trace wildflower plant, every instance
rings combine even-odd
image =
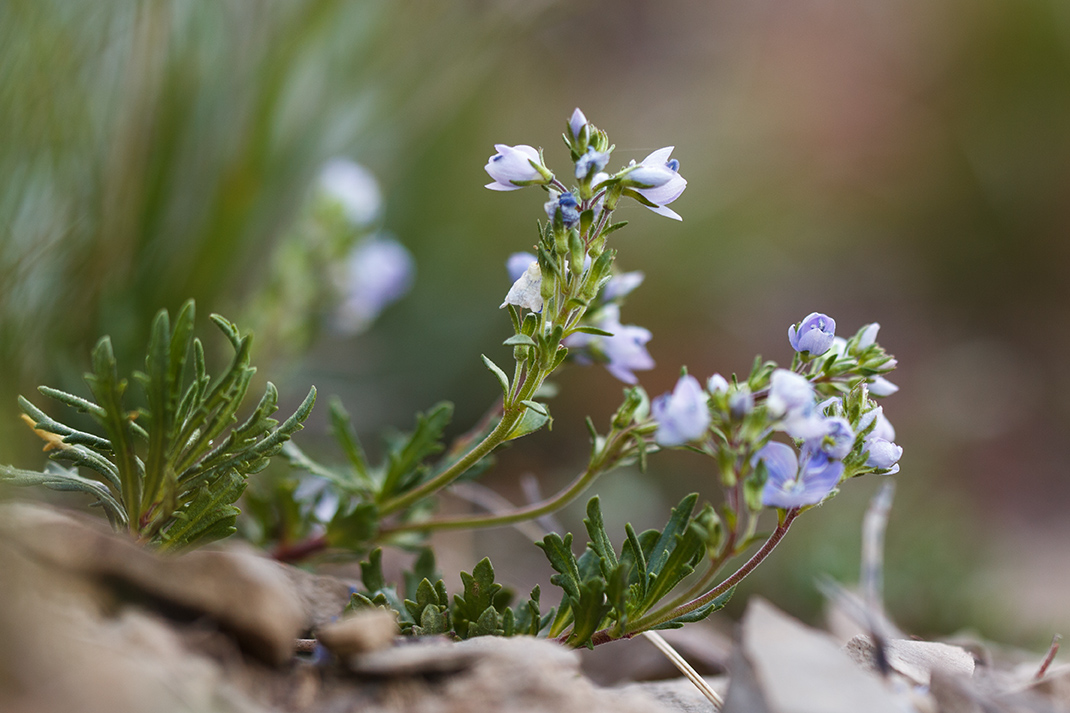
[[[365,590],[354,595],[353,606],[383,606],[395,611],[405,632],[448,633],[460,638],[491,633],[527,633],[556,638],[573,646],[590,646],[700,619],[723,607],[739,582],[766,558],[799,515],[832,497],[846,480],[866,473],[895,473],[901,450],[873,397],[894,391],[884,376],[896,363],[876,342],[877,325],[867,325],[849,340],[835,336],[836,322],[824,314],[812,313],[788,331],[794,355],[787,369],[759,359],[745,378],[714,375],[704,382],[685,372],[672,392],[651,400],[638,384],[638,373],[655,366],[646,346],[653,334],[643,327],[622,324],[621,307],[643,280],[642,273],[617,271],[612,234],[626,224],[612,219],[621,199],[630,199],[668,218],[681,218],[668,207],[687,186],[669,146],[608,174],[614,146],[577,108],[563,137],[573,165],[555,173],[535,147],[498,145],[486,165],[491,190],[508,192],[539,187],[547,195],[535,245],[510,255],[505,267],[512,282],[501,305],[510,317],[513,364],[505,367],[481,357],[501,388],[501,398],[480,423],[448,446],[440,440],[452,411],[443,403],[418,417],[412,432],[391,439],[380,462],[370,463],[340,403],[331,404],[332,428],[349,462],[341,466],[322,465],[291,443],[285,449],[294,466],[320,478],[323,490],[315,497],[331,506],[313,518],[290,517],[291,528],[276,546],[277,557],[296,560],[319,553],[346,551],[364,554]],[[488,560],[462,576],[465,592],[449,598],[424,539],[434,530],[491,528],[534,520],[576,500],[604,473],[633,462],[644,468],[651,455],[668,448],[682,448],[711,459],[721,496],[700,505],[698,493],[686,497],[673,509],[663,529],[637,533],[628,525],[617,547],[605,529],[597,495],[587,502],[587,548],[577,557],[573,535],[548,534],[538,543],[555,571],[552,582],[562,590],[560,603],[544,611],[538,591],[511,609]],[[435,515],[436,496],[459,479],[478,476],[499,446],[537,431],[552,422],[546,385],[551,375],[569,361],[602,364],[626,385],[624,400],[602,433],[588,420],[592,445],[587,464],[569,485],[542,501],[484,515]],[[385,582],[379,564],[384,544],[421,552],[401,586]],[[774,512],[777,524],[771,535],[759,536],[759,518]],[[731,575],[720,576],[724,566],[755,550]]]
[[[281,424],[271,417],[277,409],[278,391],[270,381],[254,411],[239,425],[238,416],[256,369],[250,365],[251,338],[225,319],[212,314],[212,320],[229,342],[234,352],[227,369],[215,380],[207,374],[202,342],[193,336],[195,309],[191,300],[182,307],[172,327],[168,312],[161,309],[153,323],[144,371],[132,375],[143,391],[143,404],[132,411],[126,397],[129,380],[120,378],[110,338],[102,337],[92,352],[92,371],[85,375],[93,400],[42,385],[40,393],[91,417],[103,431],[103,436],[75,428],[51,417],[25,398],[18,399],[24,419],[43,440],[52,460],[42,473],[0,465],[0,483],[19,486],[41,485],[55,490],[83,492],[93,497],[113,526],[165,551],[201,545],[233,534],[239,509],[233,505],[244,491],[248,477],[264,469],[294,432],[301,429],[315,402],[314,386],[297,410]],[[81,467],[90,477],[79,474]]]
[[[122,394],[102,340],[89,383],[99,404],[45,391],[101,420],[109,437],[92,436],[58,424],[25,402],[35,427],[65,444],[52,456],[90,469],[95,480],[68,471],[63,485],[95,494],[113,521],[167,547],[191,517],[203,491],[231,504],[248,476],[280,448],[293,468],[306,474],[304,482],[278,481],[275,490],[246,498],[251,537],[286,562],[331,555],[362,557],[363,590],[355,593],[350,606],[390,608],[406,633],[471,636],[524,634],[550,637],[572,646],[591,646],[700,620],[725,605],[738,584],[770,554],[800,515],[827,502],[853,477],[897,472],[902,450],[876,399],[898,390],[886,376],[897,364],[876,341],[879,324],[865,325],[849,338],[837,337],[834,319],[814,312],[787,330],[793,355],[787,367],[757,358],[748,374],[697,378],[684,370],[672,391],[650,400],[636,373],[653,368],[649,329],[621,323],[624,303],[643,282],[643,273],[618,270],[612,234],[627,224],[613,217],[623,198],[679,221],[670,207],[688,185],[669,146],[609,173],[614,146],[577,108],[562,135],[571,161],[564,172],[550,169],[540,148],[499,144],[487,162],[488,189],[503,192],[536,189],[546,193],[534,245],[518,245],[505,266],[512,282],[501,305],[509,317],[512,364],[500,365],[483,355],[483,362],[502,394],[472,429],[447,444],[442,438],[454,410],[444,402],[417,416],[411,431],[390,436],[381,458],[369,459],[340,401],[331,402],[328,422],[345,460],[338,465],[322,462],[287,440],[307,414],[315,391],[289,420],[277,428],[265,418],[274,405],[273,387],[247,423],[213,446],[248,385],[248,343],[229,323],[216,319],[239,353],[229,373],[210,390],[200,355],[196,357],[193,383],[181,398],[178,386],[190,337],[192,305],[171,331],[164,312],[155,324],[145,384],[149,400],[139,426],[118,404]],[[561,599],[546,610],[538,588],[517,604],[495,579],[489,559],[461,575],[463,591],[449,595],[426,542],[438,530],[489,528],[531,522],[576,501],[603,475],[626,463],[645,469],[650,458],[673,447],[710,460],[712,493],[687,495],[672,509],[663,528],[637,532],[629,524],[615,541],[607,532],[597,495],[586,504],[586,545],[577,556],[573,534],[548,533],[537,544],[548,559]],[[626,385],[622,403],[601,431],[588,419],[591,448],[586,464],[569,484],[542,501],[481,514],[437,515],[438,496],[457,481],[476,477],[489,467],[496,448],[551,425],[549,378],[567,363],[600,364]],[[402,583],[387,583],[381,566],[384,545],[419,553]],[[129,445],[139,437],[149,445],[142,461]],[[45,471],[34,481],[55,487],[56,471]],[[775,518],[775,528],[760,535],[760,520]],[[233,519],[207,529],[212,536],[221,534]],[[24,471],[0,471],[16,483]],[[208,536],[181,541],[196,545]]]

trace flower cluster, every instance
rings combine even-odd
[[[896,364],[875,342],[879,324],[868,324],[849,340],[835,336],[835,320],[815,312],[788,329],[789,343],[798,354],[792,369],[778,368],[770,362],[757,369],[745,383],[731,382],[719,374],[711,376],[704,390],[694,377],[683,375],[672,391],[652,401],[651,416],[658,423],[654,441],[663,447],[691,444],[723,451],[737,443],[755,489],[760,486],[759,505],[787,510],[818,504],[830,495],[844,479],[871,472],[890,474],[898,472],[902,448],[894,443],[895,431],[873,398],[893,393],[897,388],[882,376]],[[775,433],[784,433],[794,445],[770,440]],[[734,485],[735,475],[727,480]]]
[[[634,372],[655,367],[646,346],[653,336],[646,328],[621,323],[620,307],[625,297],[644,280],[641,272],[614,274],[610,266],[615,254],[606,247],[606,236],[620,225],[610,225],[610,217],[622,195],[631,198],[657,213],[680,220],[680,216],[666,206],[680,197],[688,182],[678,173],[679,162],[669,157],[674,147],[659,149],[637,164],[633,161],[611,176],[606,171],[613,149],[605,133],[595,128],[577,108],[570,117],[564,137],[570,149],[576,186],[565,186],[545,164],[541,151],[527,145],[511,146],[498,144],[484,169],[494,181],[485,187],[499,191],[512,191],[528,186],[542,186],[550,196],[544,207],[548,219],[535,252],[514,253],[506,263],[512,284],[501,306],[510,306],[542,315],[546,302],[553,301],[554,314],[543,318],[544,330],[556,322],[564,327],[561,343],[578,362],[602,362],[613,376],[630,385],[638,382]]]

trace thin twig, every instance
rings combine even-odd
[[[677,667],[684,676],[690,680],[713,705],[715,711],[721,711],[724,705],[724,700],[694,668],[656,631],[649,630],[642,633],[673,665]]]
[[[1055,634],[1052,639],[1051,645],[1034,678],[1038,680],[1044,676],[1055,657],[1060,647],[1061,638],[1061,634]]]

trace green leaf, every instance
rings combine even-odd
[[[86,493],[94,497],[97,504],[102,507],[114,527],[118,528],[127,525],[126,513],[120,502],[116,499],[104,484],[82,477],[73,469],[66,469],[53,463],[43,472],[38,472],[19,469],[5,465],[0,465],[0,483],[18,487],[41,486],[58,491],[76,491]]]
[[[326,539],[331,546],[360,551],[366,548],[369,542],[373,541],[378,531],[379,514],[378,508],[374,503],[363,502],[356,504],[350,511],[340,509],[328,525],[326,533]],[[373,591],[378,588],[368,587]]]
[[[241,496],[246,484],[245,478],[232,470],[221,482],[216,482],[210,489],[206,484],[198,490],[191,502],[173,515],[174,522],[159,536],[158,540],[161,550],[178,550],[224,538],[236,531],[235,523],[240,510],[232,505]]]
[[[129,523],[138,523],[140,519],[141,494],[144,474],[137,460],[132,439],[131,417],[123,408],[123,397],[127,384],[126,380],[120,380],[117,373],[117,366],[109,337],[103,337],[92,352],[93,373],[86,375],[86,381],[104,414],[93,414],[104,428],[114,452],[121,485],[121,499]]]
[[[611,332],[588,325],[582,325],[571,331],[600,336],[611,337],[615,335]]]
[[[517,333],[504,341],[502,345],[509,346],[525,346],[536,347],[537,345],[535,341],[528,335],[521,333]]]
[[[510,382],[508,377],[503,370],[499,367],[490,359],[485,355],[480,355],[486,367],[495,375],[498,380],[503,392],[503,395],[508,398],[510,387]]]
[[[552,567],[558,574],[553,576],[551,580],[555,585],[563,589],[566,595],[573,600],[578,600],[580,595],[580,578],[578,564],[574,555],[571,550],[572,534],[568,532],[563,539],[555,533],[550,533],[540,542],[535,543],[544,552]]]
[[[673,619],[653,627],[652,630],[660,630],[681,628],[684,624],[696,622],[706,618],[711,614],[724,608],[732,597],[737,587],[733,586],[723,594],[716,598],[711,602],[689,613]]]
[[[352,425],[350,417],[339,398],[333,396],[329,403],[329,416],[332,434],[341,447],[361,484],[370,490],[374,487],[366,455],[355,430]]]
[[[604,619],[611,609],[611,605],[607,600],[605,591],[606,583],[600,578],[586,581],[582,583],[578,600],[573,601],[573,628],[568,640],[569,645],[575,647],[583,645],[591,647],[590,638],[600,627]]]
[[[373,592],[384,589],[386,585],[382,569],[382,548],[375,548],[369,554],[369,558],[367,562],[361,562],[360,567],[362,575],[362,582],[364,586],[368,591]]]
[[[606,532],[598,496],[594,496],[588,502],[586,509],[587,517],[584,522],[590,541],[589,547],[597,554],[601,561],[601,573],[607,577],[617,567],[618,561],[614,548]]]
[[[684,497],[672,511],[670,517],[652,550],[647,557],[647,573],[654,576],[663,569],[676,542],[676,538],[685,532],[689,522],[690,517],[698,498],[698,493],[693,493]]]
[[[494,611],[495,596],[502,590],[502,585],[494,582],[494,571],[489,558],[484,558],[473,569],[472,575],[462,571],[460,574],[464,589],[463,595],[454,595],[454,601],[451,613],[454,629],[461,638],[468,638],[480,634],[468,632],[474,622],[479,630],[479,623],[488,608]],[[499,625],[495,619],[495,628]]]
[[[538,430],[547,425],[552,423],[552,418],[548,415],[548,410],[545,405],[534,402],[530,402],[542,407],[543,413],[531,407],[526,409],[520,419],[510,432],[505,440],[512,440],[525,436]]]
[[[472,638],[480,636],[502,636],[505,632],[502,626],[502,615],[492,606],[485,609],[474,622],[470,623],[466,632],[465,638]]]
[[[433,406],[426,414],[417,414],[416,427],[412,433],[399,439],[400,443],[391,449],[388,458],[388,466],[379,493],[380,501],[393,496],[418,484],[425,473],[420,467],[424,459],[443,450],[444,446],[441,441],[443,431],[452,418],[453,406],[446,401]]]

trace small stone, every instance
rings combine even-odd
[[[332,653],[340,657],[363,654],[383,649],[389,646],[399,632],[395,616],[390,612],[380,609],[366,609],[354,613],[339,621],[322,626],[317,631],[317,640]]]

